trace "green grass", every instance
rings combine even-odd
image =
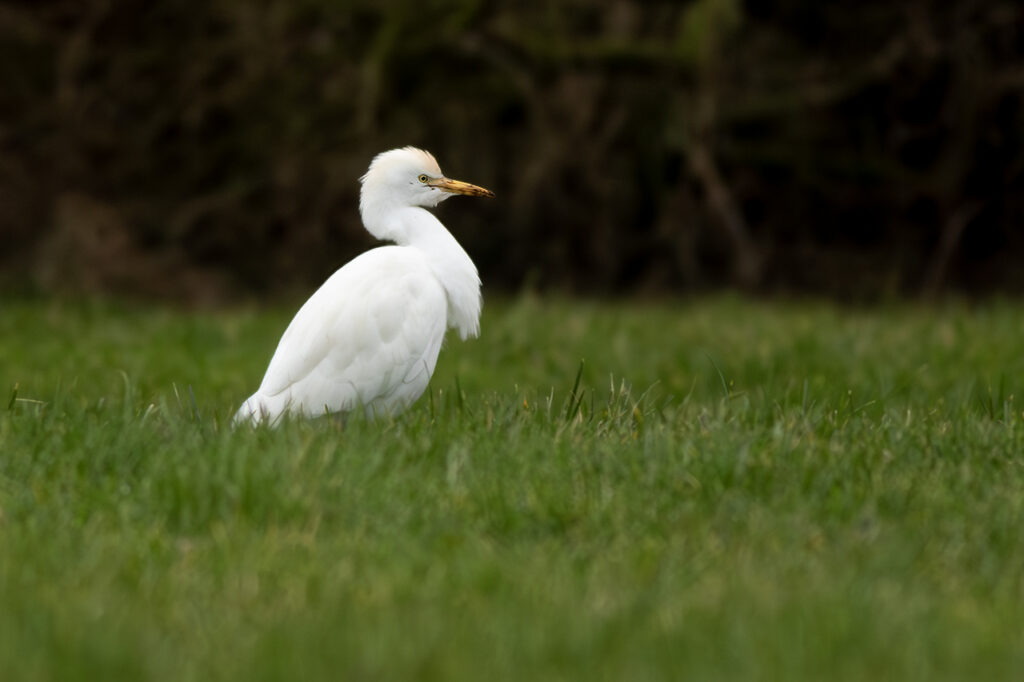
[[[291,422],[276,430],[225,428],[228,415],[257,384],[290,310],[190,314],[126,304],[3,303],[0,317],[0,680],[617,680],[738,679],[761,680],[1016,680],[1024,678],[1024,331],[1024,306],[1014,303],[852,310],[811,303],[758,303],[728,298],[683,303],[605,304],[524,299],[486,306],[482,340],[449,341],[427,397],[393,421]]]

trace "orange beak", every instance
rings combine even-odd
[[[449,193],[473,196],[493,198],[495,196],[493,192],[482,187],[457,180],[442,177],[428,181],[428,185]]]

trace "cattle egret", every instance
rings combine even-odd
[[[334,273],[301,307],[280,340],[259,389],[237,411],[234,422],[275,423],[285,414],[312,416],[363,409],[369,417],[400,412],[422,395],[434,370],[447,327],[455,328],[463,340],[478,335],[481,305],[480,280],[473,261],[440,221],[423,207],[433,207],[454,194],[493,197],[493,193],[481,187],[445,177],[431,153],[411,147],[383,152],[375,157],[361,180],[360,212],[365,228],[377,239],[395,242],[363,253]]]

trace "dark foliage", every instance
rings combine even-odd
[[[442,217],[476,260],[490,289],[535,286],[594,292],[664,292],[736,286],[769,291],[809,291],[856,297],[910,293],[1024,291],[1024,10],[1017,0],[853,2],[702,0],[686,3],[616,0],[606,3],[266,0],[116,2],[112,0],[61,0],[0,4],[0,276],[5,288],[126,292],[198,300],[312,287],[343,261],[372,243],[357,221],[358,178],[375,152],[409,143],[433,150],[447,173],[495,189],[497,201],[446,203]]]

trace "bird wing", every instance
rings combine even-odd
[[[373,403],[389,407],[396,401],[407,403],[419,396],[432,373],[446,328],[447,303],[443,289],[422,257],[409,248],[390,246],[374,249],[356,258],[331,276],[299,310],[281,338],[259,390],[260,396],[285,400],[284,408],[312,414],[349,409]]]

